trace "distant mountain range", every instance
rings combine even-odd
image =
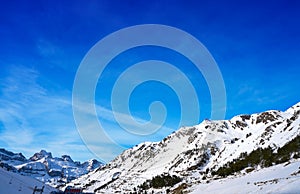
[[[33,177],[54,187],[57,187],[66,183],[70,182],[70,181],[90,172],[99,167],[103,166],[104,164],[94,159],[87,161],[83,163],[78,162],[74,162],[70,156],[66,155],[60,157],[52,157],[51,153],[44,150],[34,154],[33,156],[28,159],[24,157],[21,153],[15,153],[8,151],[4,149],[0,149],[0,167],[13,172],[17,173],[21,175]]]
[[[294,185],[300,185],[300,172],[298,168],[300,164],[300,102],[284,112],[273,110],[250,115],[240,115],[228,120],[221,120],[217,121],[205,120],[200,124],[192,127],[183,127],[159,142],[145,142],[125,151],[109,163],[73,181],[67,185],[82,187],[86,191],[98,193],[178,193],[193,192],[210,193],[217,184],[223,181],[227,183],[227,187],[233,186],[235,192],[247,191],[257,193],[275,192],[278,186],[269,185],[279,181],[278,185],[285,185],[284,193],[300,193],[300,188]],[[230,185],[235,179],[244,181],[236,181],[239,185]],[[282,168],[292,174],[284,174]],[[277,177],[278,179],[271,181],[269,177]],[[250,178],[261,177],[256,181]],[[214,192],[222,193],[222,189]],[[227,188],[228,193],[231,188]]]

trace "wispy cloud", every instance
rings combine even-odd
[[[78,125],[79,129],[82,136],[87,145],[97,156],[106,161],[113,159],[116,155],[120,154],[124,149],[139,143],[147,141],[156,141],[160,140],[168,134],[175,130],[168,127],[153,123],[150,123],[150,127],[158,128],[159,130],[153,133],[146,135],[139,135],[139,133],[136,134],[126,130],[120,126],[115,119],[114,114],[121,118],[120,122],[127,126],[131,129],[131,127],[136,129],[139,132],[143,133],[147,132],[147,129],[139,128],[130,120],[133,119],[140,123],[144,123],[149,122],[141,118],[131,116],[123,113],[115,112],[111,110],[98,105],[96,105],[89,103],[85,103],[80,101],[73,105],[76,110],[80,112],[81,117],[76,121]]]
[[[269,104],[276,103],[285,98],[286,98],[287,95],[282,93],[282,92],[277,90],[277,88],[268,88],[268,92],[266,96],[265,91],[267,86],[269,85],[261,83],[257,81],[252,81],[252,83],[247,83],[241,84],[238,88],[237,97],[241,99],[243,99],[243,103],[250,103],[258,105],[269,103]]]
[[[40,73],[34,69],[22,66],[11,66],[7,74],[1,81],[0,112],[0,120],[3,124],[3,127],[0,131],[0,145],[12,150],[24,152],[28,156],[41,149],[47,149],[57,154],[67,153],[72,149],[66,150],[69,145],[77,144],[76,145],[81,146],[82,142],[76,130],[73,120],[71,108],[71,101],[69,97],[56,94],[51,94],[39,83]],[[93,156],[88,152],[84,156],[78,157],[75,155],[76,149],[69,153],[79,159],[87,158]],[[61,145],[62,146],[58,149],[57,145]]]
[[[53,155],[69,154],[79,160],[84,160],[89,158],[96,157],[89,150],[81,139],[74,122],[72,111],[71,92],[69,96],[61,95],[58,90],[55,94],[51,93],[39,83],[41,75],[34,69],[22,66],[12,66],[5,77],[1,79],[0,108],[0,120],[4,126],[0,130],[0,145],[14,151],[23,152],[27,157],[43,148],[53,152]],[[168,133],[172,132],[172,129],[164,126],[155,134],[148,136],[141,136],[129,133],[121,128],[115,121],[114,114],[117,114],[123,122],[130,126],[131,122],[125,123],[133,116],[120,113],[113,113],[112,110],[96,105],[96,109],[99,121],[105,126],[105,132],[112,141],[101,142],[98,138],[89,146],[99,158],[108,161],[113,158],[123,150],[122,146],[130,146],[151,139],[154,141],[164,137]],[[94,114],[87,104],[81,104],[78,108],[88,115]],[[84,127],[91,129],[92,133],[88,134],[91,138],[95,137],[94,134],[98,133],[96,125],[87,125]],[[141,118],[133,117],[137,122],[146,123],[147,121]],[[161,127],[153,123],[153,127]]]
[[[115,112],[109,109],[102,106],[92,104],[88,104],[80,101],[79,106],[76,107],[76,108],[81,111],[85,113],[90,115],[94,115],[95,114],[94,110],[89,108],[90,107],[95,107],[96,113],[97,114],[96,116],[100,119],[108,122],[115,123],[117,122],[115,117],[119,118],[120,120],[118,121],[122,123],[125,125],[133,128],[137,126],[135,124],[131,122],[133,120],[138,123],[143,124],[148,123],[149,121],[139,117],[126,114],[118,112]],[[150,123],[150,127],[153,128],[163,128],[166,130],[170,130],[172,129],[166,126],[162,126],[159,124],[154,123]]]
[[[72,44],[68,49],[66,49],[66,45],[62,45],[62,43],[57,41],[45,38],[40,38],[36,40],[35,51],[39,57],[41,62],[45,63],[48,67],[52,67],[55,66],[55,68],[63,69],[66,71],[76,71],[77,67],[75,64],[79,64],[81,60],[82,54],[83,53],[74,53],[75,47],[76,49],[76,45]]]

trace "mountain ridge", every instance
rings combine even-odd
[[[141,185],[150,184],[152,180],[160,180],[159,176],[172,176],[181,178],[181,184],[193,185],[202,180],[204,176],[209,176],[213,177],[211,173],[230,162],[239,158],[242,153],[248,154],[257,149],[271,147],[274,152],[299,135],[300,127],[300,102],[285,111],[270,110],[264,112],[247,115],[239,115],[227,120],[221,120],[217,121],[205,120],[198,125],[190,127],[183,127],[168,136],[159,142],[145,142],[126,150],[105,166],[96,170],[73,181],[69,185],[75,185],[83,187],[87,191],[102,193],[112,193],[116,192],[127,193],[134,192],[141,189]],[[170,186],[168,188],[151,188],[146,191],[165,192],[168,190],[176,189]]]
[[[75,161],[75,163],[69,155],[63,155],[60,157],[53,157],[51,152],[43,150],[34,154],[28,159],[20,153],[14,153],[1,148],[0,151],[0,167],[5,168],[6,170],[14,172],[18,174],[35,178],[50,185],[50,186],[57,187],[71,181],[72,180],[97,168],[104,165],[104,164],[94,159],[92,159],[82,163]]]

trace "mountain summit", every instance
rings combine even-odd
[[[34,161],[41,160],[39,159],[46,158],[52,158],[52,156],[51,152],[48,152],[44,150],[39,151],[41,152],[35,153],[31,158],[30,156],[29,160]]]

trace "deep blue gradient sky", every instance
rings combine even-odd
[[[202,42],[214,57],[221,71],[225,83],[227,97],[226,120],[237,114],[252,113],[273,109],[283,110],[300,101],[300,92],[299,88],[300,78],[300,3],[296,1],[138,1],[105,0],[96,1],[1,1],[0,10],[0,146],[13,151],[23,152],[27,157],[41,149],[46,149],[56,155],[69,154],[77,160],[84,160],[95,157],[85,146],[77,132],[72,113],[72,90],[75,74],[82,59],[91,47],[105,36],[122,28],[140,24],[161,24],[173,26],[189,33]],[[104,83],[97,85],[96,104],[106,110],[110,110],[110,95],[113,84],[122,71],[133,64],[148,59],[154,59],[167,61],[179,68],[189,76],[197,91],[201,108],[200,121],[210,117],[210,97],[209,90],[204,79],[185,58],[170,50],[148,46],[129,50],[116,57],[100,79]],[[111,114],[99,118],[105,126],[112,129],[116,141],[125,147],[129,147],[142,141],[158,141],[176,129],[177,121],[180,116],[178,99],[171,89],[160,83],[152,82],[143,84],[134,91],[130,105],[133,115],[144,120],[149,120],[148,107],[153,100],[163,100],[168,110],[168,117],[164,129],[149,137],[136,138],[120,132],[117,124],[110,120]],[[116,153],[112,153],[104,159],[112,159]],[[186,125],[198,124],[192,121]],[[101,117],[101,108],[98,113]]]

